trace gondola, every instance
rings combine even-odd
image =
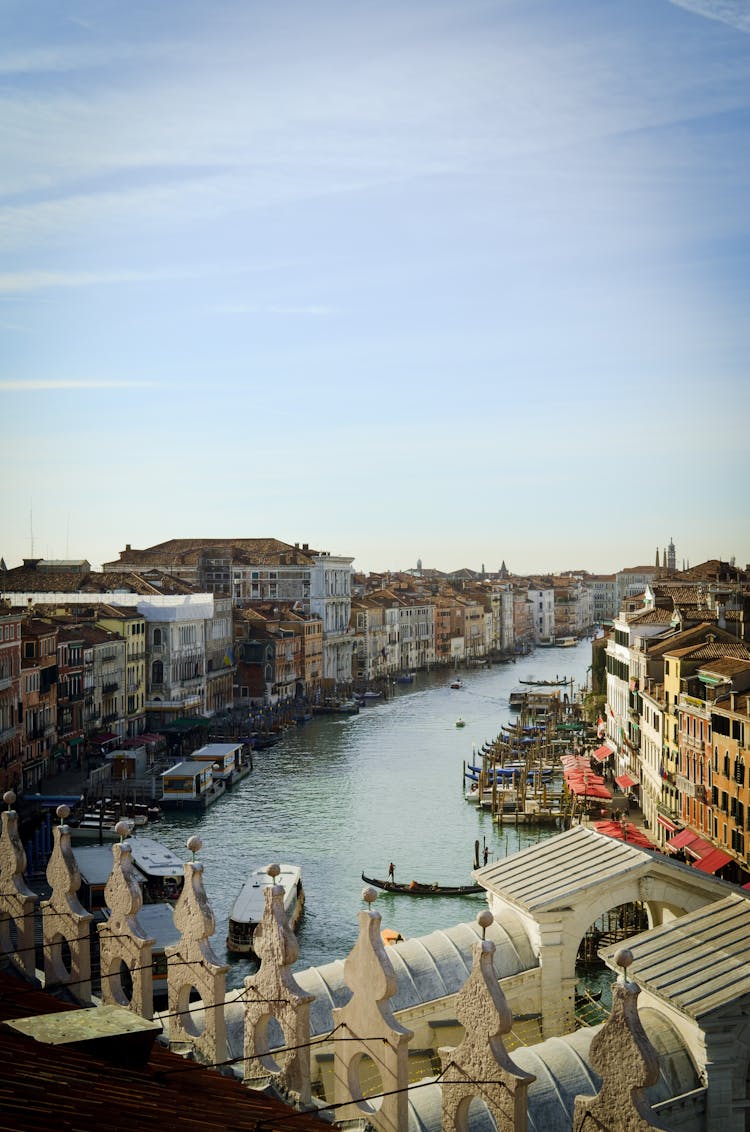
[[[389,892],[400,893],[413,896],[461,896],[482,893],[486,891],[482,886],[474,884],[455,886],[447,886],[436,883],[428,884],[413,880],[407,883],[398,883],[393,881],[371,878],[362,873],[361,877],[365,883]]]

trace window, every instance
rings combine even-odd
[[[153,644],[156,646],[162,646],[162,630],[158,628],[154,630],[153,637]]]
[[[152,664],[152,684],[163,684],[163,670],[164,668],[162,660],[154,660]]]

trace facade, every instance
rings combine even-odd
[[[0,608],[0,795],[10,788],[19,789],[21,780],[21,744],[20,740],[21,718],[19,711],[21,695],[22,618],[18,611]]]
[[[57,686],[58,676],[57,653],[57,627],[35,617],[30,617],[22,622],[22,657],[20,699],[22,718],[22,740],[21,788],[26,793],[37,790],[40,782],[53,770],[53,754],[57,729]]]
[[[324,554],[315,556],[310,574],[310,588],[309,611],[322,622],[324,638],[323,669],[323,680],[325,685],[333,687],[352,682],[352,643],[350,637],[351,594],[351,570],[352,558]]]
[[[102,606],[97,611],[97,623],[106,630],[122,637],[126,646],[126,669],[124,677],[123,715],[123,737],[132,738],[146,731],[146,629],[145,618],[135,610]]]
[[[553,643],[557,632],[555,591],[552,587],[546,588],[530,586],[527,591],[527,597],[532,625],[533,638],[538,643],[544,645]]]
[[[80,765],[85,733],[84,728],[83,662],[84,640],[80,628],[75,626],[60,625],[58,632],[57,645],[58,669],[57,707],[57,732],[54,752],[58,765]]]
[[[585,581],[587,586],[591,593],[591,612],[592,620],[595,625],[603,625],[612,622],[619,612],[617,583],[615,574],[606,574],[604,575],[587,575]]]

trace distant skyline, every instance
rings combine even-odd
[[[128,542],[138,548],[177,537],[273,537],[351,556],[362,571],[425,567],[553,572],[580,567],[603,573],[649,562],[674,537],[678,565],[719,557],[750,564],[750,445],[750,10],[742,0],[341,0],[214,1],[6,0],[0,16],[0,552],[9,567],[28,556],[113,561]]]

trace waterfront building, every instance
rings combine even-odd
[[[38,790],[40,781],[50,773],[57,729],[57,627],[37,617],[31,616],[23,620],[21,627],[22,648],[20,702],[22,715],[21,786],[24,793]]]
[[[57,645],[58,673],[57,704],[57,729],[56,742],[53,751],[57,765],[67,766],[80,765],[82,745],[84,741],[84,697],[83,693],[84,639],[79,627],[74,625],[60,625],[58,630]]]
[[[536,583],[528,586],[526,593],[528,602],[534,640],[539,644],[548,645],[553,643],[557,632],[555,590],[552,585],[547,586]],[[517,636],[522,636],[518,631],[517,625]]]
[[[388,610],[393,606],[394,596],[385,590],[352,599],[352,624],[353,676],[358,680],[370,681],[394,675],[398,670],[400,655],[397,636],[398,629],[396,624],[395,640],[391,640],[391,625],[388,618]]]
[[[21,751],[20,732],[21,718],[19,711],[21,694],[22,614],[17,610],[0,606],[0,794],[11,788],[18,789],[21,781]]]
[[[587,584],[580,578],[565,575],[553,578],[554,622],[554,634],[556,638],[573,638],[578,639],[588,634],[591,630],[593,622],[592,611],[592,594]]]
[[[521,582],[514,583],[513,594],[513,625],[514,647],[517,651],[529,651],[534,643],[539,643],[541,639],[539,635],[538,610],[526,584]],[[545,630],[550,623],[543,620],[542,624]],[[554,623],[551,621],[551,635],[554,635]],[[553,604],[553,596],[549,599]]]
[[[585,580],[585,584],[591,592],[591,612],[592,620],[595,625],[604,625],[612,622],[619,612],[616,574],[587,574]]]
[[[351,643],[347,638],[350,616],[352,558],[312,550],[307,543],[293,545],[274,539],[238,539],[174,539],[139,551],[128,544],[117,562],[103,564],[105,570],[136,571],[155,569],[215,595],[230,596],[236,609],[263,602],[299,603],[299,611],[319,618],[323,626],[323,680],[330,686],[351,681]]]
[[[262,605],[235,611],[235,655],[237,663],[239,699],[242,703],[249,702],[258,705],[272,705],[290,700],[303,692],[303,663],[304,641],[299,622],[289,609]]]
[[[146,641],[146,620],[136,609],[102,605],[95,609],[96,621],[101,627],[122,637],[126,646],[126,666],[123,705],[123,737],[134,738],[146,731]]]
[[[623,609],[625,600],[636,595],[642,594],[646,588],[655,578],[659,572],[655,566],[636,566],[624,568],[615,574],[616,593],[616,606],[618,612]]]

